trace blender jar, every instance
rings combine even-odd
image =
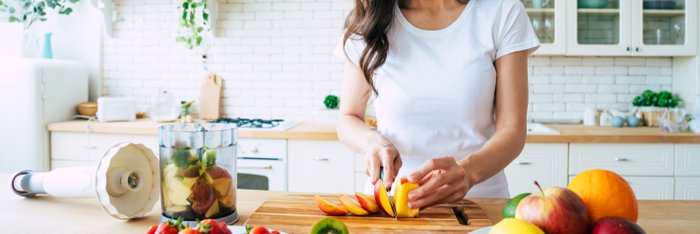
[[[182,217],[186,223],[209,218],[232,224],[239,219],[236,209],[236,162],[237,126],[232,124],[204,123],[206,124],[186,124],[164,125],[159,128],[161,187],[161,201],[163,212],[162,221],[170,219],[174,220]]]

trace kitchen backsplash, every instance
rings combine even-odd
[[[262,0],[218,0],[217,37],[208,54],[208,69],[221,75],[224,79],[222,110],[228,116],[269,117],[299,119],[323,119],[329,114],[323,110],[323,96],[339,93],[343,62],[332,53],[341,36],[344,19],[352,4],[350,0],[296,0],[284,1]],[[199,95],[200,79],[205,73],[202,67],[200,52],[186,50],[183,45],[175,42],[178,18],[176,0],[121,0],[116,2],[117,20],[114,24],[114,36],[104,39],[102,95],[137,97],[139,109],[146,112],[160,90],[167,90],[179,99],[196,100]],[[580,118],[585,107],[626,110],[633,96],[646,89],[672,89],[672,58],[586,57],[537,57],[530,58],[530,96],[529,117],[537,119],[562,118]]]

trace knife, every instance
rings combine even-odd
[[[394,218],[397,220],[398,220],[398,216],[394,202],[394,197],[392,192],[386,187],[387,194],[388,196],[391,209],[394,214]],[[383,176],[383,167],[380,167],[380,172],[379,179],[382,180]],[[393,190],[395,186],[392,185],[392,190]]]

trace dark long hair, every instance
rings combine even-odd
[[[406,0],[355,0],[355,7],[349,14],[346,21],[346,28],[343,39],[343,47],[351,36],[356,35],[362,38],[366,45],[360,57],[359,65],[364,75],[367,82],[375,94],[378,94],[373,81],[374,72],[385,63],[389,48],[389,42],[387,34],[390,29],[394,16],[394,6],[398,3],[400,8],[406,8],[408,5]],[[463,4],[467,4],[470,0],[456,0]]]

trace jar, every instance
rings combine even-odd
[[[198,220],[212,218],[232,225],[239,219],[236,207],[236,162],[237,126],[233,124],[205,123],[207,124],[187,124],[165,125],[159,127],[159,131],[161,182],[161,202],[163,211],[161,221],[170,220],[175,220],[182,217],[185,223],[193,224]]]
[[[594,126],[598,125],[600,116],[600,112],[598,109],[589,107],[585,109],[583,119],[583,124],[587,126]]]

